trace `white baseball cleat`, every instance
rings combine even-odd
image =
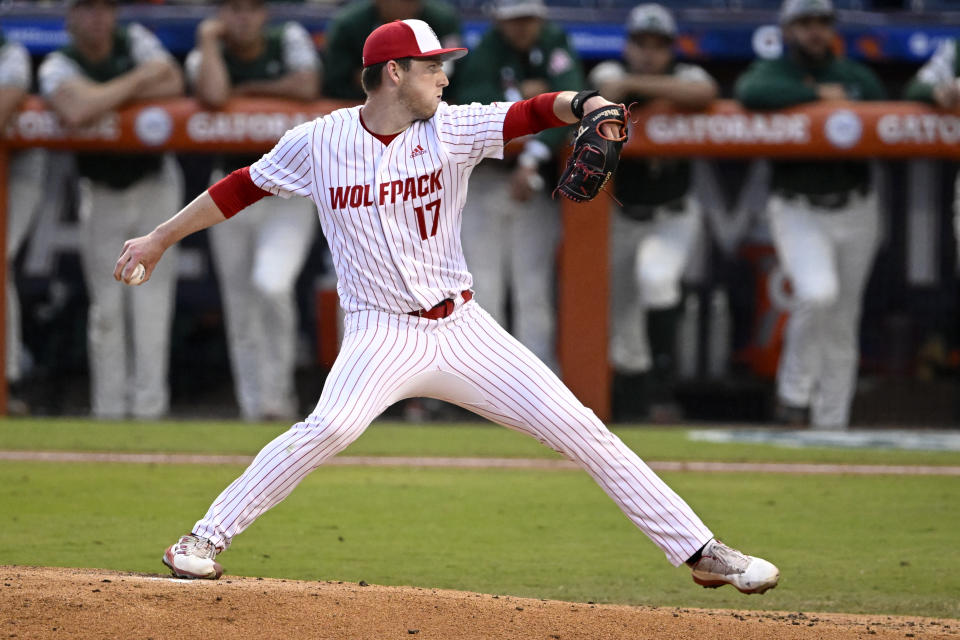
[[[163,563],[169,568],[175,577],[190,579],[208,579],[215,580],[222,576],[223,571],[221,565],[214,560],[218,552],[214,545],[207,539],[190,534],[182,536],[176,544],[166,549],[162,559]]]
[[[692,565],[692,578],[697,584],[709,588],[716,588],[729,583],[744,594],[756,593],[761,594],[777,585],[780,573],[778,567],[763,559],[746,555],[714,539],[707,544],[702,551],[701,558]]]

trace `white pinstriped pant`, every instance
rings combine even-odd
[[[553,372],[500,326],[474,301],[469,301],[445,319],[434,320],[377,311],[360,311],[346,316],[344,342],[314,413],[268,444],[239,478],[224,490],[192,531],[223,548],[262,514],[285,498],[306,475],[359,437],[374,418],[392,404],[407,397],[431,397],[454,403],[493,421],[529,435],[581,465],[624,512],[628,518],[660,547],[673,565],[679,566],[712,538],[712,534],[690,507],[563,385]]]

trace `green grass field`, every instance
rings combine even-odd
[[[254,455],[271,439],[288,428],[289,424],[248,424],[233,422],[150,422],[124,423],[69,419],[10,419],[0,422],[0,450],[51,450],[141,452],[180,452]],[[615,430],[625,443],[647,460],[664,460],[797,462],[888,464],[960,465],[960,452],[880,450],[869,449],[849,450],[822,448],[785,448],[768,445],[693,442],[687,438],[687,429],[671,427],[623,427]],[[416,426],[392,422],[377,422],[349,447],[345,455],[454,456],[554,458],[559,456],[529,437],[494,425],[477,423]]]
[[[782,568],[782,585],[763,596],[743,596],[729,588],[705,590],[693,585],[685,569],[674,569],[584,473],[573,471],[532,471],[333,467],[317,469],[285,502],[255,523],[220,559],[230,574],[452,588],[535,597],[658,605],[884,613],[960,617],[960,574],[947,568],[960,566],[957,532],[960,528],[960,477],[816,476],[681,473],[663,475],[721,537],[749,552],[768,557]],[[0,463],[0,564],[73,566],[159,572],[161,551],[203,514],[213,497],[243,469],[237,466]],[[230,423],[103,424],[90,421],[0,421],[0,449],[254,453],[285,426],[253,426]],[[621,429],[619,435],[647,459],[740,460],[918,464],[960,464],[960,453],[783,449],[762,445],[721,445],[690,442],[682,429]],[[349,450],[348,454],[393,455],[553,456],[534,441],[496,427],[466,425],[407,427],[377,423]]]

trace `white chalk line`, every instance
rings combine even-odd
[[[687,461],[652,461],[647,463],[654,471],[717,473],[768,473],[814,475],[833,474],[866,475],[960,476],[960,466],[833,464],[811,463],[713,462]],[[325,462],[325,466],[412,467],[429,468],[484,469],[545,470],[574,470],[580,467],[568,460],[524,458],[467,457],[356,456],[337,456]],[[254,457],[243,455],[183,454],[177,453],[141,453],[46,451],[0,451],[0,461],[56,462],[67,463],[187,464],[202,465],[248,465]]]

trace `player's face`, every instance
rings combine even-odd
[[[107,42],[111,39],[116,26],[116,10],[112,2],[94,0],[77,5],[71,9],[68,15],[69,30],[73,38],[79,42],[94,44]]]
[[[659,75],[667,72],[674,58],[673,43],[671,39],[661,35],[650,33],[639,33],[631,36],[627,41],[624,51],[624,56],[630,73]]]
[[[817,59],[821,59],[827,56],[830,52],[836,37],[836,32],[833,19],[825,16],[812,16],[794,20],[784,28],[784,37],[787,42],[796,47],[807,56]]]
[[[525,52],[531,50],[539,38],[542,28],[543,20],[538,17],[520,17],[498,21],[498,28],[510,47],[517,51]]]
[[[226,36],[228,40],[241,46],[248,46],[257,43],[262,36],[262,31],[267,19],[267,10],[264,4],[256,0],[232,0],[223,5],[219,13],[220,18],[224,25]]]
[[[442,99],[442,90],[450,83],[443,69],[441,60],[432,59],[426,60],[412,60],[409,71],[397,70],[402,74],[398,89],[398,99],[403,106],[408,109],[415,119],[428,119],[433,116]]]

